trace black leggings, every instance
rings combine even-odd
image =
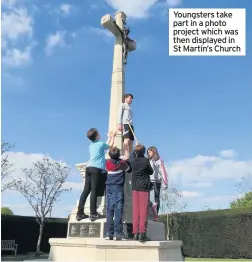
[[[80,197],[78,209],[77,213],[79,214],[83,214],[84,212],[84,207],[87,199],[90,193],[91,193],[90,198],[90,214],[96,214],[97,212],[97,197],[99,194],[99,184],[101,181],[101,176],[103,176],[102,169],[97,168],[93,167],[87,167],[86,169],[86,173],[84,189]]]
[[[159,212],[160,204],[160,195],[161,187],[161,183],[159,183],[153,182],[154,190],[153,188],[154,192],[154,198],[155,202],[157,205],[157,213]],[[152,206],[152,201],[151,204]]]

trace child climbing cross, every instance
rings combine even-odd
[[[133,95],[131,94],[125,94],[124,97],[124,103],[121,104],[119,108],[118,117],[118,129],[119,131],[123,131],[123,150],[124,160],[128,160],[131,153],[132,153],[133,149],[134,133],[133,135],[134,130],[133,123],[133,114],[130,106],[133,100]]]

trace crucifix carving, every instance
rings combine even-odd
[[[125,81],[124,66],[127,62],[128,52],[134,51],[136,48],[136,42],[129,38],[130,28],[126,28],[126,14],[120,11],[115,14],[115,19],[108,14],[102,17],[101,21],[101,25],[106,29],[110,31],[115,37],[114,51],[113,68],[112,76],[111,93],[110,105],[109,126],[109,130],[117,130],[117,115],[120,104],[123,102],[123,98],[125,91]],[[121,149],[122,147],[122,134],[118,134],[115,141],[116,146]]]

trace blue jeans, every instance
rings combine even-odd
[[[121,237],[122,235],[122,221],[124,202],[124,189],[122,188],[115,188],[107,185],[106,190],[106,211],[107,215],[106,228],[106,236],[113,237],[111,236]]]

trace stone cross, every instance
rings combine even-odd
[[[101,25],[105,28],[112,32],[115,37],[114,51],[113,66],[112,76],[111,91],[110,103],[109,124],[109,130],[117,130],[117,125],[118,113],[119,105],[123,102],[123,98],[125,91],[125,79],[124,68],[126,63],[127,57],[127,53],[136,50],[136,43],[128,37],[126,25],[126,14],[123,12],[117,12],[114,19],[108,14],[102,17],[101,21]],[[124,218],[124,222],[131,222],[132,218],[132,203],[131,180],[131,175],[127,174],[124,188],[125,190]],[[100,213],[104,215],[106,214],[105,205],[105,197],[98,197],[97,204],[98,209],[96,210]],[[119,133],[115,139],[115,146],[122,150],[122,133]],[[85,181],[85,170],[86,164],[84,163],[75,165],[80,172]],[[89,214],[90,199],[88,196],[86,203],[84,213]],[[74,212],[76,212],[76,208]]]
[[[109,130],[113,130],[117,129],[118,123],[118,110],[120,105],[123,101],[123,99],[125,92],[125,75],[124,70],[127,58],[127,53],[136,50],[136,42],[128,38],[127,30],[126,25],[126,21],[127,15],[123,12],[120,11],[115,14],[115,20],[108,14],[102,17],[101,21],[101,25],[106,29],[113,33],[115,37],[114,51],[113,66],[112,76],[111,91],[110,105],[109,124]],[[131,180],[131,174],[126,174],[126,179],[124,188],[125,192],[124,215],[124,221],[129,222],[132,220],[132,203]],[[115,141],[115,146],[122,150],[122,134],[117,134]]]
[[[125,56],[129,50],[129,52],[136,50],[136,45],[135,41],[130,40],[125,33],[126,29],[126,14],[123,12],[117,12],[114,19],[108,14],[102,17],[101,24],[104,28],[109,30],[115,37],[114,51],[113,66],[112,76],[111,91],[110,105],[109,124],[109,130],[115,130],[117,127],[118,112],[119,106],[123,101],[123,97],[125,92],[125,75],[124,71],[125,59],[128,60]],[[118,148],[122,149],[122,134],[118,134],[115,140],[115,144]]]

